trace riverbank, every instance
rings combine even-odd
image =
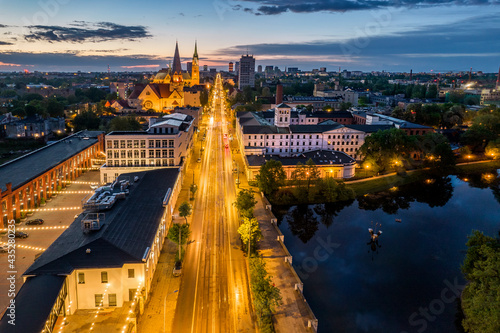
[[[500,160],[479,161],[460,163],[443,171],[426,169],[409,170],[402,174],[398,174],[394,172],[382,175],[365,178],[350,180],[344,182],[347,187],[353,190],[357,197],[367,194],[385,191],[392,188],[410,184],[440,175],[457,175],[463,177],[473,173],[490,172],[500,168]],[[302,204],[322,204],[327,202],[318,200],[307,202],[287,202],[286,206]],[[273,205],[283,205],[283,203],[275,202],[271,198],[270,200]],[[287,186],[283,188],[293,189],[294,186]]]

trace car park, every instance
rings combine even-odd
[[[31,219],[33,220],[29,220],[24,224],[29,225],[40,225],[44,223],[44,220],[42,219]]]
[[[20,231],[16,231],[15,234],[15,238],[27,238],[29,235],[27,233]]]

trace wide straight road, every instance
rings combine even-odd
[[[210,100],[212,112],[207,126],[204,152],[199,171],[199,182],[195,200],[191,226],[192,232],[191,243],[187,248],[183,266],[183,275],[172,330],[174,332],[255,332],[255,327],[250,295],[247,263],[240,248],[240,242],[237,230],[239,223],[236,210],[232,205],[236,197],[235,178],[232,173],[233,165],[229,143],[227,122],[225,116],[225,98],[220,76],[218,74]]]

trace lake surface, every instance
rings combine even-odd
[[[319,321],[319,332],[368,332],[372,333],[459,332],[456,327],[457,303],[456,297],[465,281],[459,268],[465,255],[467,237],[475,228],[491,236],[498,235],[500,228],[500,180],[497,172],[480,174],[461,179],[455,176],[432,178],[428,180],[374,195],[367,195],[345,204],[336,204],[283,207],[273,207],[281,230],[285,236],[285,243],[293,257],[293,264],[304,284],[304,294]],[[382,231],[378,239],[373,240],[368,228],[374,229],[374,234]]]

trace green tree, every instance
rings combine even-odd
[[[252,189],[243,189],[238,192],[234,205],[242,215],[248,217],[252,217],[253,215],[253,210],[257,202],[257,201],[254,197],[254,193]]]
[[[179,229],[180,231],[181,241],[181,245],[185,245],[186,244],[188,239],[191,234],[191,232],[189,224],[186,224],[174,223],[169,229],[167,236],[168,240],[169,239],[176,244],[179,244]]]
[[[259,173],[256,177],[256,180],[258,184],[259,190],[263,192],[266,195],[271,195],[275,193],[280,187],[284,185],[286,179],[286,175],[281,162],[272,159],[261,165]]]
[[[48,114],[52,117],[64,117],[64,105],[56,100],[55,98],[50,98],[47,103],[47,110]]]
[[[352,103],[348,102],[341,102],[340,107],[340,111],[347,111],[352,105]]]
[[[190,186],[191,198],[194,199],[194,196],[198,188],[196,184],[192,183]]]
[[[181,203],[179,207],[179,215],[180,217],[184,217],[186,221],[186,225],[187,223],[187,217],[189,217],[191,215],[192,211],[192,207],[189,203],[188,201],[185,201]]]
[[[249,245],[250,240],[250,247],[255,249],[257,241],[261,239],[262,235],[259,224],[256,218],[243,217],[243,221],[239,228],[238,227],[238,232],[244,245],[249,249],[248,251],[250,252]]]
[[[79,131],[87,129],[88,130],[98,130],[101,122],[100,120],[95,113],[94,113],[90,111],[86,111],[88,112],[83,112],[75,117],[72,122],[75,129],[75,131]]]
[[[487,145],[485,149],[485,153],[486,155],[495,159],[499,158],[500,156],[500,139],[498,139],[494,141],[490,141]]]
[[[365,157],[365,161],[370,161],[374,168],[384,171],[388,168],[394,165],[395,161],[400,161],[409,158],[409,154],[415,149],[415,137],[406,135],[406,133],[402,130],[394,128],[376,132],[366,138],[364,143],[360,149],[361,154]]]
[[[250,264],[250,279],[252,295],[253,295],[255,309],[258,317],[261,331],[273,332],[274,330],[272,325],[271,316],[275,309],[282,304],[282,300],[280,290],[272,283],[272,279],[268,274],[264,263],[262,259],[258,257],[250,258],[249,266]]]
[[[437,98],[438,94],[437,87],[437,85],[430,85],[427,90],[426,95],[425,97],[431,99]]]
[[[469,283],[462,292],[462,307],[465,317],[462,323],[465,330],[471,333],[493,333],[500,332],[500,239],[487,236],[476,230],[468,239],[467,244],[468,250],[462,266],[462,271]]]
[[[455,157],[450,145],[447,139],[442,134],[430,132],[423,136],[419,136],[417,139],[417,146],[419,153],[420,151],[425,159],[426,166],[427,165],[438,168],[447,167],[455,165]]]
[[[141,124],[137,121],[135,117],[129,116],[121,117],[123,116],[117,116],[112,119],[109,123],[109,131],[138,131],[142,129],[142,128]]]

